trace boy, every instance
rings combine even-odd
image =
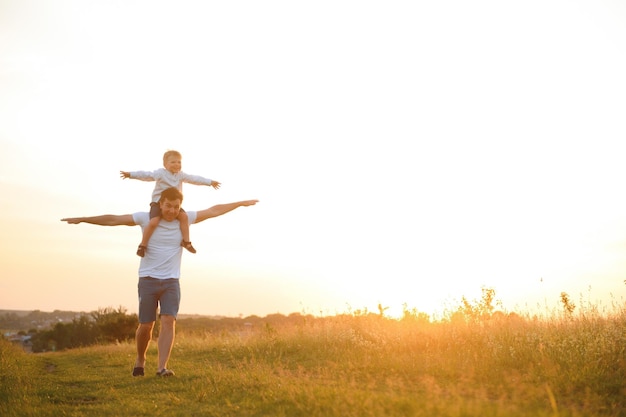
[[[152,201],[150,204],[150,223],[144,228],[142,240],[136,252],[138,256],[144,257],[148,247],[148,242],[159,222],[161,218],[161,212],[158,204],[162,191],[173,186],[182,192],[182,186],[183,182],[198,185],[206,185],[211,186],[215,189],[219,189],[221,183],[200,176],[187,174],[182,171],[182,156],[180,152],[173,150],[169,150],[163,154],[163,167],[154,171],[120,171],[120,175],[122,179],[130,178],[145,181],[154,181],[156,182],[152,195]],[[191,244],[189,232],[189,224],[187,214],[181,209],[177,219],[179,220],[182,237],[181,245],[186,249],[192,253],[196,253],[195,248]]]

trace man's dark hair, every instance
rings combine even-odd
[[[170,187],[162,192],[159,202],[160,203],[165,199],[172,201],[173,200],[180,199],[180,200],[182,204],[183,199],[183,195],[178,189],[174,187]]]

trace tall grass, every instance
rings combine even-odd
[[[131,378],[130,373],[134,357],[134,345],[128,343],[28,356],[0,341],[0,416],[106,415],[227,416],[576,416],[626,416],[626,310],[617,304],[610,313],[601,314],[594,308],[576,307],[569,312],[566,304],[548,317],[494,313],[484,298],[476,302],[467,302],[436,323],[414,310],[406,310],[403,319],[386,318],[382,308],[379,314],[360,313],[318,318],[302,317],[300,321],[282,325],[265,325],[215,333],[186,330],[182,320],[170,365],[178,373],[175,378],[159,379],[148,372],[145,378]],[[156,364],[156,348],[151,347],[147,364]]]

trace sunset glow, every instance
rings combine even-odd
[[[147,211],[153,184],[119,179],[118,171],[160,169],[162,153],[170,148],[181,151],[184,171],[221,181],[221,189],[185,185],[183,206],[187,211],[244,199],[260,199],[260,204],[191,227],[191,238],[198,254],[184,253],[181,313],[236,315],[302,312],[328,314],[383,305],[399,315],[404,304],[435,315],[460,297],[478,298],[483,287],[493,288],[507,310],[557,304],[561,292],[607,304],[626,296],[626,213],[624,148],[626,103],[626,7],[615,1],[529,1],[517,4],[488,1],[450,3],[325,1],[299,5],[283,1],[223,3],[187,1],[181,3],[70,1],[52,3],[11,0],[0,5],[0,79],[0,187],[3,195],[2,246],[4,274],[0,279],[0,309],[89,310],[118,305],[136,311],[137,246],[141,239],[140,228],[66,225],[59,218]]]

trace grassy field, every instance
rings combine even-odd
[[[447,319],[434,322],[428,320],[421,314],[406,312],[403,319],[397,320],[374,314],[353,314],[311,319],[303,316],[299,322],[277,327],[269,325],[211,334],[180,325],[170,365],[177,375],[171,378],[155,377],[156,346],[151,344],[145,378],[133,378],[130,374],[134,359],[134,344],[125,343],[38,354],[27,354],[5,341],[0,341],[0,416],[290,416],[377,416],[626,416],[626,310],[620,306],[609,314],[600,314],[593,310],[574,314],[566,309],[548,318],[524,317],[517,315],[487,314],[467,305]]]

